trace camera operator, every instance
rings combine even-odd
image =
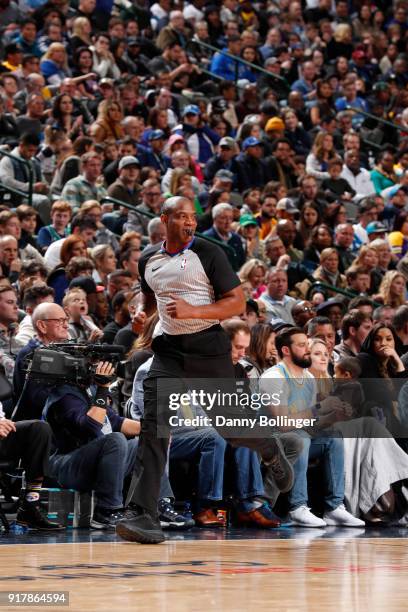
[[[45,385],[29,379],[25,385],[26,375],[26,360],[31,356],[35,349],[41,346],[46,346],[51,343],[67,341],[69,336],[68,331],[68,319],[62,307],[53,303],[44,302],[36,306],[32,315],[32,323],[37,336],[29,341],[27,345],[18,352],[15,364],[13,382],[15,401],[18,401],[18,407],[14,415],[14,420],[19,421],[23,419],[41,418],[42,412],[50,390]]]
[[[111,407],[111,400],[108,387],[114,376],[114,367],[110,362],[100,361],[96,368],[96,391],[92,397],[91,390],[84,385],[64,384],[52,389],[46,403],[44,414],[54,433],[57,451],[50,459],[50,473],[64,487],[84,491],[95,491],[97,501],[91,521],[91,527],[98,529],[114,528],[118,520],[122,518],[124,478],[134,470],[136,458],[140,423],[118,416]]]
[[[17,523],[21,524],[33,529],[46,530],[57,530],[62,528],[59,524],[48,520],[41,512],[39,502],[39,492],[41,488],[44,475],[48,474],[48,463],[52,433],[48,424],[40,421],[26,421],[15,423],[5,417],[0,403],[0,459],[21,461],[25,471],[26,483],[24,497],[20,502],[16,519]]]

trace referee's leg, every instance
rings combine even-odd
[[[144,415],[141,425],[141,433],[138,446],[137,459],[136,485],[130,501],[142,509],[153,518],[157,518],[158,512],[157,506],[159,497],[162,476],[166,466],[169,437],[158,437],[157,425],[158,421],[158,403],[157,392],[158,378],[148,377],[144,382]]]

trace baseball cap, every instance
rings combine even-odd
[[[268,120],[265,127],[265,131],[267,132],[271,130],[282,130],[286,129],[284,123],[280,117],[272,117],[272,118]]]
[[[255,146],[258,146],[262,144],[260,140],[257,138],[252,136],[247,138],[243,141],[242,146],[243,151],[245,151],[247,148]]]
[[[250,214],[243,214],[240,218],[239,223],[241,227],[246,227],[252,225],[258,226],[256,219]]]
[[[284,210],[289,213],[295,214],[299,214],[299,209],[295,206],[293,201],[291,198],[285,197],[283,198],[282,198],[278,201],[276,209],[279,210]]]
[[[148,140],[151,141],[155,140],[164,139],[166,138],[164,131],[160,129],[156,129],[151,131],[148,136]]]
[[[140,167],[140,163],[138,159],[134,156],[125,156],[120,159],[118,166],[119,171],[120,170],[124,168],[132,165],[136,165]]]
[[[87,294],[97,293],[97,287],[95,282],[92,277],[86,276],[79,276],[71,281],[70,286],[69,284],[69,289],[76,287],[83,289]]]
[[[315,307],[316,314],[317,313],[322,314],[322,313],[327,311],[331,306],[336,305],[341,307],[344,312],[345,308],[345,304],[344,301],[340,298],[332,298],[330,299],[325,301]]]
[[[389,89],[389,84],[383,81],[379,81],[373,85],[372,91],[374,92],[383,91],[388,91]]]
[[[193,104],[191,104],[184,107],[182,114],[183,117],[189,114],[195,115],[199,115],[200,114],[200,110],[198,106]]]
[[[221,139],[218,144],[219,144],[220,147],[225,147],[230,149],[234,149],[236,144],[234,139],[231,137],[226,136],[226,137],[221,138]]]
[[[384,233],[388,231],[386,226],[380,222],[378,221],[374,221],[369,223],[366,227],[366,231],[368,235],[374,234],[377,233]]]
[[[129,46],[141,46],[142,42],[142,39],[139,37],[129,37],[127,40],[128,47]]]
[[[215,177],[220,179],[224,181],[227,181],[232,182],[234,177],[233,173],[230,171],[225,169],[221,169],[216,172]]]

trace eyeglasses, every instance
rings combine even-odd
[[[151,197],[157,197],[161,195],[161,192],[146,192],[145,195]]]
[[[65,324],[68,324],[69,320],[66,316],[65,318],[53,318],[43,319],[42,321],[46,322],[50,321],[54,321],[56,322],[61,326]]]

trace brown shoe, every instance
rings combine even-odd
[[[247,512],[237,512],[237,522],[242,525],[249,525],[256,526],[262,528],[275,528],[280,527],[281,523],[280,519],[273,512],[266,504],[260,507]]]
[[[196,526],[201,527],[226,527],[225,517],[218,517],[213,509],[209,508],[201,511],[193,516],[196,523]]]

